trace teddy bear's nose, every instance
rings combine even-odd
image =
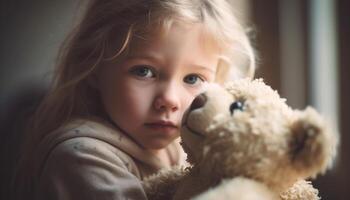
[[[190,111],[200,108],[204,106],[207,100],[207,98],[203,93],[199,95],[198,95],[193,101],[190,107]]]

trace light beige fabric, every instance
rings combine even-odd
[[[172,165],[183,164],[185,159],[182,149],[177,140],[166,148],[166,156],[170,159],[171,163],[165,162],[153,154],[147,151],[134,142],[131,138],[119,131],[112,125],[103,121],[93,120],[76,120],[48,135],[40,144],[37,149],[33,162],[35,162],[33,170],[34,176],[33,187],[35,199],[60,199],[64,200],[77,199],[85,199],[83,200],[97,199],[101,200],[106,199],[112,200],[117,199],[147,199],[139,181],[162,168],[168,168]]]

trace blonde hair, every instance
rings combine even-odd
[[[246,76],[252,77],[255,69],[255,60],[253,50],[244,29],[235,17],[229,3],[224,0],[118,0],[91,0],[87,6],[81,21],[67,38],[61,47],[51,90],[42,102],[34,116],[32,126],[23,149],[23,159],[30,158],[30,154],[39,141],[49,133],[72,118],[100,115],[101,109],[97,90],[89,82],[95,71],[105,62],[118,59],[122,54],[126,53],[134,37],[140,37],[151,32],[157,27],[163,30],[169,29],[173,22],[201,24],[207,32],[211,35],[213,40],[224,50],[217,75],[217,83],[229,79]]]

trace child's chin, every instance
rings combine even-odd
[[[145,147],[148,149],[155,151],[163,149],[167,147],[173,140],[156,140],[158,141],[153,141]]]

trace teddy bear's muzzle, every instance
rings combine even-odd
[[[207,100],[207,98],[205,94],[203,93],[202,93],[197,96],[196,97],[193,101],[190,106],[190,110],[189,108],[190,111],[200,108],[204,106]]]
[[[195,97],[195,98],[188,109],[185,112],[183,116],[183,118],[181,124],[183,129],[186,129],[193,134],[197,135],[202,137],[203,135],[192,129],[191,128],[187,123],[188,117],[192,111],[193,111],[197,109],[203,108],[207,101],[207,96],[203,93],[202,93]]]
[[[189,114],[190,114],[191,111],[201,108],[204,106],[207,100],[207,98],[204,93],[202,93],[195,97],[195,98],[192,102],[189,108],[184,112],[183,117],[181,123],[182,126],[186,126],[187,119]]]

